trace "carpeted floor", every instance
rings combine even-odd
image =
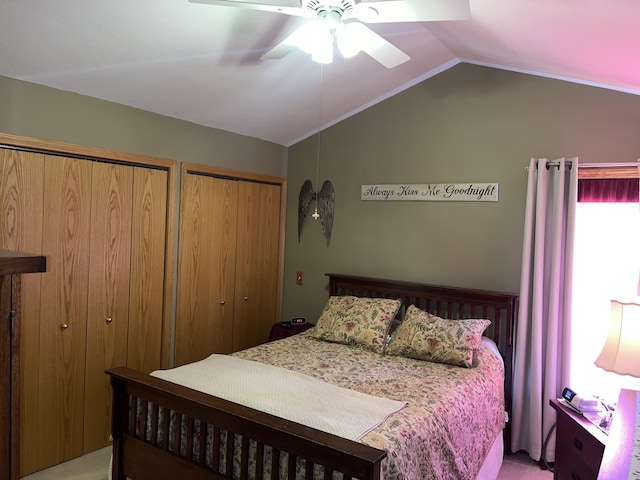
[[[527,454],[522,453],[519,453],[506,456],[501,469],[497,480],[553,480],[553,473],[548,470],[542,470],[538,465],[538,463],[533,461]]]
[[[23,477],[23,480],[107,480],[111,451],[109,447],[57,466]],[[507,456],[504,462],[497,480],[552,480],[553,474],[549,471],[541,470],[536,463],[525,454],[520,453]]]

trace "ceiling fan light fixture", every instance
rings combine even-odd
[[[316,50],[318,45],[327,42],[328,34],[331,41],[330,33],[317,22],[313,22],[302,26],[297,32],[297,37],[295,40],[299,49],[308,54],[312,54]]]
[[[341,26],[335,30],[336,43],[343,57],[347,59],[351,58],[358,54],[362,49],[362,37],[359,33],[359,28],[354,28],[356,24],[341,24]]]
[[[311,56],[313,61],[324,64],[332,63],[333,59],[333,46],[334,40],[333,33],[333,29],[326,27],[329,25],[324,22],[313,22],[302,26],[298,31],[293,43],[301,50]]]
[[[324,64],[328,64],[332,63],[333,59],[333,38],[331,33],[327,32],[328,37],[324,40],[317,43],[311,53],[311,59],[317,63]]]

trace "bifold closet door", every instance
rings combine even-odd
[[[91,212],[91,162],[30,152],[1,149],[0,154],[2,172],[0,194],[2,205],[1,247],[11,250],[37,252],[47,257],[47,272],[40,275],[26,276],[22,283],[22,305],[20,408],[20,456],[21,476],[82,455],[86,333],[89,271],[89,236]]]
[[[278,271],[280,232],[281,185],[243,181],[239,182],[238,203],[238,236],[235,276],[236,280],[236,294],[233,329],[233,351],[237,351],[266,342],[272,325],[277,321],[278,283]]]
[[[164,170],[139,167],[134,167],[134,171],[131,246],[131,266],[128,343],[126,366],[146,373],[161,368],[162,338],[164,322],[164,298],[166,246],[168,191],[168,172]]]
[[[181,187],[177,311],[175,334],[175,366],[203,359],[213,353],[230,353],[232,349],[232,340],[235,276],[238,181],[191,173],[183,172]]]
[[[112,390],[108,376],[103,372],[107,369],[123,365],[148,373],[161,367],[161,352],[162,336],[167,187],[167,171],[118,164],[94,163],[93,178],[91,220],[89,302],[87,318],[87,354],[85,388],[83,454],[108,446],[111,429]]]
[[[47,272],[40,275],[26,275],[22,281],[22,301],[20,453],[21,475],[26,475],[108,445],[111,426],[111,388],[104,370],[120,364],[146,372],[161,368],[164,325],[168,214],[171,200],[168,170],[108,161],[94,161],[9,149],[0,149],[0,249],[38,253],[47,256]]]
[[[89,247],[91,211],[91,180],[92,162],[61,157],[46,156],[44,174],[43,241],[42,252],[47,258],[47,273],[43,273],[40,299],[39,368],[36,376],[38,383],[38,416],[27,420],[36,422],[37,438],[25,438],[26,452],[37,453],[38,469],[59,463],[81,455],[83,451],[83,424],[88,293],[90,256]],[[29,377],[28,382],[36,380]]]
[[[131,249],[133,171],[131,166],[95,162],[93,166],[92,175],[91,218],[89,250],[90,254],[86,349],[86,373],[84,377],[84,430],[83,453],[88,453],[108,445],[111,428],[111,387],[105,370],[111,367],[125,365],[127,358],[127,343],[129,320],[129,300]]]
[[[45,158],[43,154],[6,149],[0,149],[0,202],[3,214],[0,218],[0,248],[12,251],[33,252],[42,252],[42,229]],[[41,275],[25,275],[21,280],[22,297],[29,300],[22,302],[21,312],[20,405],[20,459],[21,475],[35,471],[38,465],[38,456],[37,447],[34,443],[38,433],[38,428],[40,393],[38,377],[39,367]]]

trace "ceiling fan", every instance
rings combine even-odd
[[[393,68],[409,60],[409,56],[404,52],[362,23],[389,23],[461,20],[469,17],[469,0],[392,0],[380,1],[342,0],[300,0],[300,6],[285,6],[230,0],[188,0],[192,3],[225,6],[279,13],[291,16],[305,17],[316,20],[304,24],[261,57],[261,59],[281,59],[296,47],[310,54],[317,63],[331,63],[333,57],[334,41],[343,56],[349,58],[363,51],[387,68]]]

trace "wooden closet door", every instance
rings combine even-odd
[[[92,173],[89,285],[87,318],[86,369],[84,385],[84,432],[83,453],[88,453],[108,445],[111,431],[111,388],[108,376],[104,373],[106,369],[126,364],[129,317],[129,299],[131,247],[133,171],[131,166],[94,162]]]
[[[168,327],[164,323],[166,288],[167,241],[172,242],[165,231],[172,228],[169,218],[173,215],[171,188],[172,168],[137,167],[116,162],[97,162],[0,148],[0,247],[8,250],[37,253],[48,256],[49,271],[44,275],[26,275],[22,282],[23,301],[21,347],[21,477],[103,446],[108,437],[111,395],[104,369],[114,365],[128,365],[145,372],[160,368],[162,346],[168,345],[168,339],[159,340]]]
[[[266,342],[272,325],[277,321],[278,289],[278,268],[280,241],[280,205],[281,185],[246,182],[239,182],[238,207],[238,239],[236,269],[236,295],[233,340],[233,352]]]
[[[0,202],[2,215],[0,217],[0,249],[22,252],[42,252],[42,230],[44,182],[44,154],[5,149],[0,149]],[[21,297],[28,300],[21,302],[20,412],[20,476],[37,471],[38,459],[36,440],[38,433],[40,414],[39,406],[40,392],[38,377],[39,365],[40,325],[40,301],[41,275],[25,275],[21,280]]]
[[[32,452],[36,451],[38,467],[43,468],[82,455],[85,367],[86,327],[89,275],[89,248],[92,162],[67,158],[46,156],[45,161],[43,245],[42,253],[47,256],[48,272],[42,274],[40,339],[38,379],[39,384],[37,426],[38,434],[33,446],[29,443],[32,439],[25,439],[28,449]]]
[[[178,293],[175,338],[175,366],[203,359],[213,353],[230,353],[232,346],[232,335],[235,256],[238,182],[230,180],[183,172],[181,187],[178,281]]]
[[[127,357],[126,366],[146,373],[161,368],[162,338],[164,320],[164,294],[168,189],[168,171],[139,167],[135,167],[134,174],[131,255],[131,285]]]

